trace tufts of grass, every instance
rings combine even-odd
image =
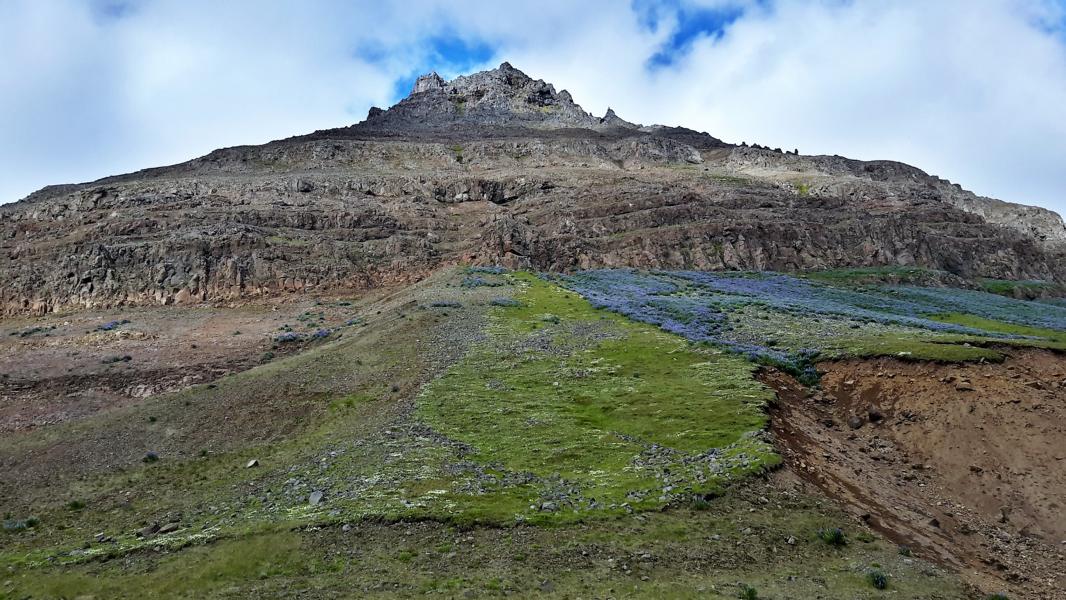
[[[848,544],[845,534],[841,528],[828,528],[818,531],[818,537],[825,543],[833,547],[842,547]]]

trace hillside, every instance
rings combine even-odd
[[[1066,260],[1066,229],[1054,213],[976,196],[910,166],[730,145],[707,134],[586,114],[569,96],[506,65],[454,80],[422,76],[407,99],[355,125],[253,147],[224,149],[187,163],[46,190],[0,210],[2,301],[0,320],[0,598],[647,598],[1035,600],[1056,597],[1066,586],[1062,498],[1066,492]]]

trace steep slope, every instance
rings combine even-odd
[[[946,271],[959,276],[1066,281],[1066,229],[1055,213],[978,197],[904,164],[788,154],[763,148],[730,145],[689,129],[629,124],[612,112],[599,119],[583,111],[567,93],[506,65],[447,82],[432,74],[419,79],[410,96],[388,110],[372,109],[364,123],[256,146],[223,149],[186,163],[76,185],[52,186],[0,210],[0,305],[5,314],[40,313],[79,307],[231,301],[296,290],[369,287],[418,278],[440,266],[462,262],[553,270],[608,266],[671,268],[801,270],[848,266],[905,265]]]

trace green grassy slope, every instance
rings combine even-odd
[[[7,472],[0,493],[7,519],[37,518],[36,526],[0,534],[0,598],[46,597],[149,598],[175,597],[487,595],[736,597],[739,581],[759,588],[761,597],[880,598],[864,579],[871,567],[888,571],[896,597],[965,598],[967,593],[953,576],[899,553],[825,503],[754,477],[779,461],[761,434],[771,393],[753,378],[755,366],[747,360],[593,308],[578,295],[526,274],[469,274],[454,269],[382,301],[352,308],[367,323],[305,352],[200,386],[72,423],[0,438],[0,460]],[[820,528],[844,526],[853,542],[842,548],[829,547],[816,537]],[[138,536],[138,530],[151,522],[178,524],[172,533]],[[142,461],[148,451],[159,453],[157,462]]]

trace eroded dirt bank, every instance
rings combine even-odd
[[[893,359],[839,361],[818,365],[824,374],[820,390],[810,390],[779,371],[764,373],[763,380],[777,391],[780,400],[773,410],[772,426],[788,465],[806,481],[839,501],[847,510],[916,554],[954,567],[985,592],[1006,592],[1010,598],[1059,598],[1066,587],[1066,420],[1066,356],[1042,351],[1015,352],[1003,364],[945,364],[906,362]]]

